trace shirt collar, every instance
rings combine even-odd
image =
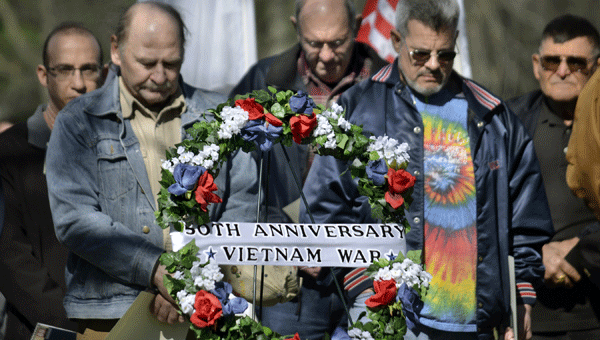
[[[353,53],[353,60],[350,61],[349,68],[346,75],[332,88],[317,77],[311,70],[306,59],[303,51],[301,51],[298,59],[297,66],[298,73],[301,77],[308,93],[312,96],[325,96],[330,100],[341,93],[350,86],[369,77],[372,65],[372,60],[359,55],[358,53]]]
[[[180,87],[178,86],[177,92],[171,96],[169,104],[162,108],[159,112],[155,112],[147,108],[132,95],[126,87],[121,76],[119,76],[119,88],[121,107],[122,114],[124,119],[132,119],[135,111],[137,111],[149,117],[153,118],[156,122],[160,121],[167,112],[175,112],[177,117],[187,109],[187,108],[183,94]]]

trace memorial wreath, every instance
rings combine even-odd
[[[349,171],[358,181],[359,194],[368,197],[373,217],[387,223],[402,223],[407,233],[411,227],[403,216],[411,201],[415,177],[406,171],[409,160],[408,145],[386,136],[364,137],[361,127],[347,122],[343,108],[335,103],[329,108],[315,104],[311,97],[302,92],[279,91],[271,87],[231,99],[208,111],[204,121],[195,123],[187,132],[187,138],[166,152],[166,159],[162,164],[162,178],[156,214],[157,223],[163,228],[173,227],[181,232],[187,223],[209,224],[208,205],[222,202],[215,192],[218,188],[214,181],[222,164],[233,154],[239,150],[246,152],[258,149],[265,153],[278,143],[288,147],[293,143],[310,144],[317,155],[328,155],[349,163]],[[196,245],[192,242],[178,251],[164,254],[160,260],[171,274],[165,277],[165,285],[179,306],[181,312],[191,323],[191,327],[199,339],[286,339],[247,316],[239,316],[249,306],[246,300],[232,296],[231,284],[223,281],[218,265],[210,261],[201,263]],[[369,323],[355,322],[348,335],[357,339],[399,339],[406,333],[406,319],[410,323],[414,314],[412,306],[417,306],[431,278],[420,265],[420,252],[408,252],[406,259],[401,253],[393,260],[382,259],[372,264],[368,271],[374,278],[375,295],[367,301]]]

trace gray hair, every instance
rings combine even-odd
[[[356,21],[355,19],[356,15],[356,11],[352,0],[345,0],[345,6],[347,10],[348,19],[348,23],[351,31],[354,36],[356,32]],[[295,0],[295,19],[299,20],[300,13],[305,4],[307,0]],[[300,26],[299,22],[296,26],[298,35],[300,33]]]
[[[400,0],[397,5],[396,12],[396,22],[395,29],[405,38],[408,34],[408,24],[410,20],[415,20],[419,21],[437,32],[448,29],[452,32],[456,32],[460,13],[460,8],[455,0]]]

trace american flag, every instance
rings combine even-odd
[[[390,35],[390,31],[394,28],[395,16],[395,9],[399,0],[367,0],[362,14],[363,18],[356,40],[368,44],[377,51],[380,56],[389,62],[393,61],[396,55],[391,42]]]
[[[397,5],[400,0],[367,0],[362,13],[362,22],[358,32],[356,40],[367,44],[377,51],[379,56],[391,63],[397,55],[392,45],[390,35],[390,30],[394,28],[395,18],[395,10]],[[457,0],[461,13],[458,26],[459,34],[457,42],[459,53],[454,63],[454,69],[467,78],[471,78],[471,70],[469,56],[468,42],[466,34],[466,28],[464,6],[463,0]]]

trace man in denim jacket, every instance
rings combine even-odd
[[[161,161],[167,148],[181,141],[184,130],[192,126],[208,108],[215,107],[226,99],[218,95],[193,88],[183,83],[179,74],[183,56],[184,27],[179,14],[171,7],[162,3],[144,2],[131,6],[120,19],[116,34],[111,37],[111,59],[118,68],[115,75],[100,89],[70,102],[57,117],[47,153],[47,174],[51,207],[58,239],[69,248],[70,254],[66,269],[67,290],[64,302],[68,317],[77,320],[83,338],[101,333],[100,338],[105,336],[143,290],[154,287],[159,291],[151,307],[159,321],[173,323],[184,321],[161,281],[166,270],[159,262],[159,257],[170,246],[168,235],[155,224],[156,196],[160,188]],[[256,162],[246,153],[238,152],[216,180],[223,203],[211,209],[211,220],[250,221],[255,219]],[[233,163],[238,171],[231,171]]]

